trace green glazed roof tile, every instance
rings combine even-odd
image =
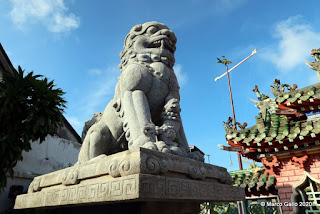
[[[320,93],[318,93],[312,96],[315,98],[318,99],[320,98]]]
[[[279,135],[276,137],[277,138],[275,139],[282,140],[285,138],[285,135]]]
[[[275,100],[279,103],[281,103],[286,100],[284,97],[279,97]]]
[[[286,94],[285,95],[284,93],[283,98],[287,99],[291,96],[290,95],[289,93]]]
[[[306,130],[310,131],[314,129],[313,128],[312,124],[308,124],[306,128]]]
[[[262,138],[256,137],[255,140],[257,143],[261,142]]]
[[[311,97],[308,95],[303,95],[305,96],[301,96],[300,99],[300,100],[305,101],[309,99]]]
[[[238,132],[233,132],[232,135],[233,138],[236,138],[238,136]]]
[[[308,135],[309,131],[308,130],[304,130],[302,131],[301,131],[300,135],[304,136]]]
[[[316,128],[311,131],[316,134],[320,133],[320,128]]]
[[[274,138],[277,137],[277,133],[276,132],[272,132],[270,136]]]
[[[229,172],[233,179],[233,184],[236,186],[240,186],[245,188],[247,192],[252,191],[260,191],[266,189],[275,188],[275,177],[266,173],[264,169],[260,167],[256,167],[258,168],[252,168],[248,169]],[[243,178],[241,179],[238,178]]]
[[[252,137],[245,138],[244,141],[248,143],[252,141],[254,138],[255,137],[250,136]]]
[[[307,94],[310,96],[314,95],[316,93],[313,91],[309,91]]]
[[[265,140],[270,142],[271,141],[275,138],[273,137],[269,136],[271,137],[266,137]]]
[[[309,137],[317,140],[320,136],[320,119],[312,121],[305,120],[296,122],[293,120],[283,115],[272,114],[268,111],[264,120],[262,119],[262,115],[260,112],[256,118],[257,124],[246,129],[236,131],[232,131],[232,133],[226,133],[226,139],[235,143],[241,143],[241,141],[245,151],[249,152],[247,157],[252,158],[256,157],[255,151],[261,153],[269,152],[279,152],[282,150],[286,150],[293,148],[287,144],[290,143],[299,144]],[[275,98],[276,102],[284,102],[291,103],[291,107],[300,111],[304,107],[303,111],[320,109],[320,105],[316,103],[316,99],[320,99],[320,83],[315,84],[315,85],[285,93]],[[300,99],[305,101],[298,108],[297,104]],[[314,100],[313,103],[308,104],[309,99]],[[313,108],[304,104],[312,105]],[[251,148],[255,148],[255,150],[251,150]],[[269,149],[266,151],[266,147]]]
[[[243,139],[247,137],[245,136],[248,134],[243,133],[241,135],[240,133],[240,137]]]
[[[256,183],[249,183],[248,186],[252,188],[252,187],[256,186]]]
[[[236,137],[235,140],[236,141],[238,142],[242,140],[242,138],[240,137]]]
[[[298,127],[294,129],[294,133],[297,134],[299,134],[301,131],[302,130]],[[290,135],[289,134],[289,136],[290,136]]]
[[[260,136],[258,136],[262,138],[262,139],[266,137],[266,134],[264,133],[260,133]]]
[[[256,183],[258,184],[257,185],[261,187],[262,186],[266,183],[261,181]]]
[[[291,97],[293,98],[289,98],[288,101],[292,103],[293,103],[299,98],[295,97]]]
[[[297,133],[291,133],[293,134],[289,134],[288,137],[292,139],[295,139],[297,137]]]

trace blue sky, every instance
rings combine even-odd
[[[318,82],[316,72],[310,69],[304,63],[305,59],[311,61],[310,53],[311,49],[320,47],[320,20],[319,15],[320,1],[316,0],[305,1],[291,0],[274,1],[230,0],[221,0],[147,1],[143,0],[133,1],[107,1],[97,0],[93,1],[67,0],[0,0],[0,41],[15,67],[19,65],[28,72],[33,71],[55,80],[56,85],[66,92],[65,97],[68,103],[65,116],[80,135],[85,121],[91,118],[94,113],[102,111],[113,95],[115,84],[120,73],[117,67],[120,62],[119,54],[123,47],[125,36],[134,25],[150,21],[158,21],[164,23],[175,33],[178,38],[175,69],[181,88],[181,97],[182,117],[186,134],[190,145],[195,145],[210,156],[211,163],[225,167],[229,170],[238,170],[236,154],[230,154],[234,166],[230,166],[229,153],[218,149],[218,144],[226,144],[224,130],[222,124],[231,114],[229,95],[226,77],[214,83],[214,78],[221,75],[225,70],[223,65],[217,63],[216,57],[224,56],[233,62],[231,67],[249,55],[254,48],[258,48],[258,53],[231,73],[231,79],[237,122],[246,122],[251,126],[255,124],[254,118],[259,112],[248,98],[256,98],[252,90],[256,83],[264,94],[270,94],[270,86],[276,77],[284,83],[292,84],[297,83],[300,88]]]

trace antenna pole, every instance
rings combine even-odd
[[[230,97],[232,112],[233,120],[234,127],[236,130],[236,120],[234,108],[233,99],[231,86],[229,74],[228,67],[226,64],[226,72],[228,81],[228,85],[229,89]],[[242,170],[243,168],[241,157],[241,155],[239,151],[237,154],[238,155],[239,169]]]

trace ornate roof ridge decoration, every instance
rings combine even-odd
[[[287,84],[281,84],[280,80],[279,79],[275,79],[273,83],[275,85],[271,86],[272,95],[273,93],[274,97],[278,97],[278,96],[283,94],[285,93],[285,89],[289,90],[290,92],[295,91],[295,89],[299,86],[296,84],[294,84],[291,86]]]
[[[320,82],[300,89],[292,86],[290,92],[281,93],[284,89],[290,87],[286,84],[281,85],[279,80],[275,80],[275,84],[274,88],[279,88],[280,94],[274,99],[260,95],[265,98],[260,101],[256,101],[252,100],[260,110],[259,114],[255,117],[256,121],[256,125],[239,130],[235,130],[232,120],[229,117],[228,121],[223,123],[226,133],[226,138],[230,146],[235,147],[241,147],[244,156],[260,161],[256,155],[268,153],[276,153],[280,151],[295,150],[302,147],[307,147],[313,145],[319,145],[320,129]],[[254,90],[256,93],[260,93],[257,86]]]
[[[223,124],[224,128],[227,133],[229,132],[236,131],[237,129],[237,127],[241,129],[239,130],[244,130],[246,128],[247,124],[245,121],[243,124],[242,124],[238,122],[237,121],[234,125],[233,122],[233,120],[230,116],[225,123],[224,121]]]
[[[305,62],[309,67],[310,68],[318,72],[317,73],[317,74],[320,81],[320,48],[318,49],[313,49],[311,50],[311,54],[309,54],[313,57],[314,57],[315,62],[314,60],[314,62],[310,62],[306,61]]]
[[[300,89],[295,90],[281,94],[275,97],[275,101],[279,104],[284,104],[289,108],[294,108],[295,106],[296,105],[291,106],[291,104],[294,104],[302,106],[305,105],[314,105],[315,101],[318,101],[319,104],[320,94],[320,82]]]
[[[244,187],[247,193],[254,192],[259,192],[272,189],[276,190],[277,188],[275,184],[276,184],[276,180],[275,176],[267,172],[264,168],[260,167],[255,167],[257,168],[249,168],[249,169],[233,171],[229,172],[232,178],[234,187],[235,186],[239,186]]]
[[[299,89],[296,88],[299,87],[295,84],[291,86],[287,84],[280,84],[280,80],[275,79],[275,85],[271,86],[273,93],[275,97],[271,98],[263,94],[259,91],[257,86],[253,89],[259,101],[251,99],[249,100],[253,101],[256,105],[256,107],[260,109],[260,105],[261,106],[265,100],[271,101],[275,101],[277,105],[282,104],[286,109],[290,109],[295,108],[300,110],[300,107],[305,106],[311,106],[320,104],[320,83],[318,83]],[[286,87],[290,91],[283,92]]]

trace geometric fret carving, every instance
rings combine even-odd
[[[301,168],[302,169],[303,169],[313,160],[313,156],[312,154],[308,154],[305,152],[303,152],[303,155],[298,157],[298,156],[294,155],[296,154],[291,154],[292,156],[290,161],[292,165],[294,165]]]
[[[215,166],[175,155],[163,153],[142,148],[135,148],[137,149],[122,152],[108,156],[104,156],[99,159],[82,164],[73,166],[54,172],[35,177],[30,185],[27,194],[17,196],[15,208],[17,209],[43,207],[61,205],[69,205],[111,202],[117,201],[168,200],[195,200],[210,201],[214,200],[223,201],[233,201],[237,199],[242,200],[244,197],[244,189],[239,187],[233,187],[231,177],[225,168]]]
[[[44,188],[39,192],[35,192],[24,195],[20,195],[15,208],[27,207],[33,204],[37,207],[41,207],[62,205],[113,201],[134,200],[159,200],[157,201],[166,200],[191,200],[195,199],[205,201],[215,200],[222,201],[242,200],[245,194],[243,188],[214,182],[179,178],[140,174],[141,175],[132,175],[124,177],[108,179],[106,176],[106,181],[102,179],[95,181],[68,186],[61,185],[50,188]],[[40,197],[44,198],[43,203],[35,203]],[[25,200],[30,202],[24,204]]]
[[[265,157],[261,159],[264,167],[265,171],[270,174],[275,174],[276,169],[280,166],[280,164],[277,157],[276,156],[272,156],[268,158],[268,159]],[[271,160],[267,160],[270,158],[271,158]]]

